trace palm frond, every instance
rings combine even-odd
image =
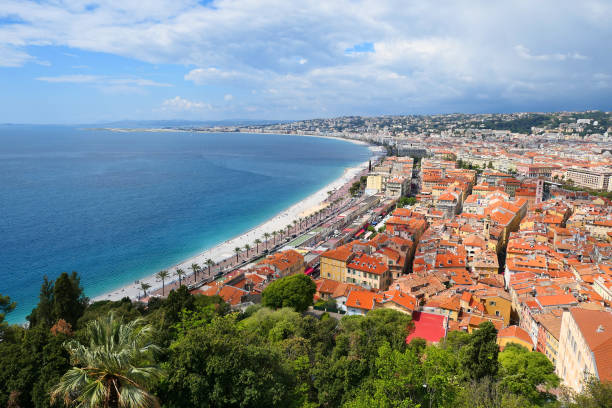
[[[109,403],[128,408],[140,408],[159,407],[159,402],[146,391],[162,378],[165,373],[155,364],[154,357],[162,350],[153,341],[153,328],[140,319],[125,323],[111,314],[89,323],[86,329],[88,344],[82,344],[74,339],[64,343],[65,348],[69,352],[72,364],[77,366],[66,372],[57,385],[52,389],[51,396],[52,402],[61,399],[67,406],[72,405],[82,408],[108,407]]]

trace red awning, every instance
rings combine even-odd
[[[354,236],[357,237],[359,236],[366,230],[362,229]]]
[[[307,269],[306,268],[305,273],[306,275],[310,275],[314,270],[315,269],[311,267]]]

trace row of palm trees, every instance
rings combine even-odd
[[[339,198],[331,202],[331,207],[318,210],[306,217],[301,217],[277,231],[267,232],[263,234],[263,240],[258,238],[254,240],[256,247],[256,254],[259,254],[259,245],[265,243],[265,249],[268,249],[268,242],[272,236],[274,245],[277,245],[277,235],[282,240],[283,236],[288,237],[292,228],[296,231],[296,228],[299,224],[299,230],[302,230],[303,223],[310,225],[314,221],[320,221],[324,215],[327,215],[330,209],[334,209],[343,199]],[[161,270],[156,275],[157,280],[162,282],[162,296],[165,296],[165,281],[170,277],[170,273],[166,270]],[[252,248],[248,243],[243,248],[235,247],[234,251],[236,255],[236,262],[238,262],[240,254],[245,250],[247,259]],[[203,270],[201,266],[194,262],[189,268],[192,272],[196,282],[199,274]],[[179,280],[179,286],[182,286],[182,279],[186,276],[186,272],[182,268],[177,268],[174,273]],[[208,276],[211,276],[211,268],[217,264],[209,258],[204,262],[208,269]],[[143,282],[140,287],[146,297],[151,285]]]
[[[170,276],[170,272],[167,270],[160,270],[155,276],[157,280],[162,282],[162,296],[166,295],[165,294],[165,282]],[[202,272],[202,267],[196,263],[193,263],[189,268],[192,272],[194,276],[194,281],[197,281],[199,272]],[[183,285],[183,280],[187,273],[183,268],[177,268],[174,273],[179,280],[179,286]],[[208,268],[208,275],[210,276],[212,267],[215,266],[215,262],[210,258],[205,261],[205,263]],[[145,297],[147,296],[147,292],[151,287],[149,283],[142,282],[140,287],[143,292]]]

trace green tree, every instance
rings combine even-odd
[[[39,297],[39,303],[26,318],[29,322],[31,326],[43,325],[45,327],[49,328],[54,324],[53,309],[54,298],[53,297],[53,281],[49,281],[46,274],[43,279],[43,283],[41,286]]]
[[[236,262],[238,262],[239,258],[238,258],[241,251],[241,248],[240,247],[236,247],[235,246],[234,251],[236,255]]]
[[[249,253],[249,252],[251,248],[249,244],[245,244],[244,248],[246,251],[246,255],[248,259]]]
[[[206,261],[206,264],[208,268],[208,274],[210,277],[211,273],[211,267],[215,265],[215,263],[212,259],[208,258]]]
[[[196,263],[192,263],[190,267],[194,275],[194,280],[197,281],[197,276],[198,274],[201,270],[200,266]]]
[[[397,207],[398,208],[402,208],[406,206],[413,206],[417,202],[416,198],[412,197],[402,197],[398,200]]]
[[[142,281],[140,287],[143,292],[143,296],[146,297],[147,295],[147,289],[148,291],[151,287],[151,285],[147,283],[143,282]]]
[[[478,329],[472,333],[468,344],[461,348],[460,355],[461,365],[464,371],[464,377],[479,380],[485,377],[496,378],[499,368],[498,356],[499,350],[497,343],[497,331],[491,322],[487,321],[480,324]]]
[[[89,323],[86,329],[87,344],[83,344],[76,340],[68,341],[65,346],[75,367],[68,370],[50,392],[52,403],[62,401],[67,405],[76,404],[89,407],[119,407],[132,408],[159,407],[158,400],[148,391],[162,378],[163,373],[154,360],[154,355],[161,350],[151,341],[152,327],[144,324],[142,320],[138,319],[125,324],[111,313],[107,317]]]
[[[499,355],[501,386],[505,389],[515,394],[524,396],[535,403],[541,402],[548,398],[548,394],[539,391],[539,387],[552,389],[559,385],[559,379],[555,374],[553,365],[544,354],[537,352],[532,352],[521,346],[510,342]]]
[[[157,280],[162,282],[162,296],[165,296],[165,281],[169,276],[169,274],[167,270],[161,270],[163,271],[159,271],[156,275]]]
[[[277,309],[283,307],[291,307],[300,312],[304,311],[313,304],[313,297],[316,290],[316,286],[312,280],[307,276],[303,274],[295,274],[277,280],[271,283],[262,293],[262,304],[266,306]]]
[[[167,407],[288,407],[295,378],[276,349],[263,342],[261,338],[254,338],[238,327],[235,314],[222,317],[216,317],[208,325],[195,327],[179,335],[179,339],[170,347],[171,355],[168,364],[169,377],[161,386],[159,392]]]
[[[68,338],[60,333],[56,336],[52,336],[48,328],[37,326],[26,330],[12,325],[10,335],[0,343],[0,384],[0,406],[38,407],[50,407],[48,391],[51,385],[55,384],[61,376],[69,367],[69,357],[61,344]]]
[[[165,317],[169,325],[173,324],[179,321],[180,317],[180,313],[184,310],[195,310],[195,298],[184,285],[180,287],[170,292],[166,300],[163,304],[163,309],[165,313]]]
[[[403,352],[391,348],[388,343],[384,343],[379,349],[375,362],[375,373],[373,378],[365,381],[357,392],[356,398],[344,404],[344,407],[375,407],[386,408],[396,407],[417,408],[421,406],[417,402],[423,399],[424,392],[424,377],[420,357],[412,350],[407,350]]]
[[[260,244],[263,242],[258,238],[254,240],[254,242],[256,245],[256,253],[259,253],[259,244]]]
[[[62,318],[74,328],[78,320],[82,315],[87,305],[88,300],[84,295],[83,289],[80,285],[80,279],[77,273],[73,272],[69,275],[64,272],[55,280],[53,287],[53,323]]]
[[[585,381],[582,393],[573,396],[573,401],[570,400],[568,407],[572,408],[608,408],[611,406],[612,396],[612,382],[602,382],[598,379],[592,376]]]
[[[0,294],[0,340],[2,339],[4,330],[7,324],[4,322],[6,315],[15,309],[16,303],[11,301],[9,296],[4,296]]]
[[[182,281],[182,280],[185,275],[186,274],[184,270],[180,268],[177,268],[175,272],[175,273],[179,280],[179,286],[183,286]]]
[[[264,233],[265,248],[267,249],[268,247],[268,242],[270,237],[270,233],[266,233],[268,232]]]

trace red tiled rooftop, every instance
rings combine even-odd
[[[422,312],[413,312],[413,319],[414,327],[406,339],[406,343],[410,343],[415,338],[422,338],[431,343],[437,343],[445,336],[445,329],[444,327],[445,317],[439,315]]]

